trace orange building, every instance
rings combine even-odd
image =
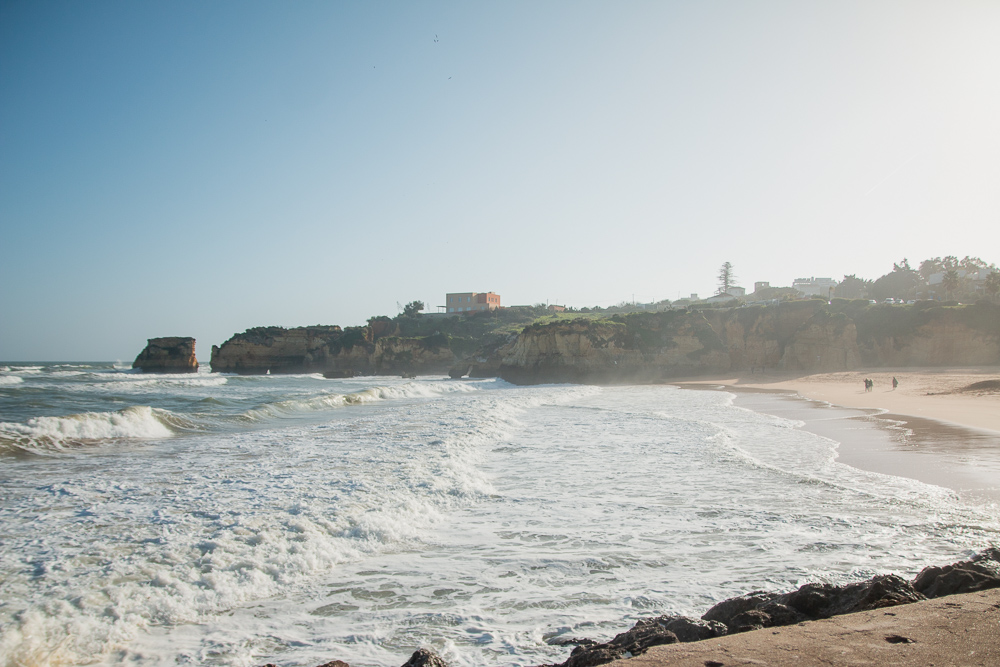
[[[493,292],[479,293],[470,292],[466,293],[450,293],[446,294],[446,313],[470,312],[497,309],[501,307],[499,295]]]

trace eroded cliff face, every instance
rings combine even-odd
[[[869,332],[863,324],[859,338],[859,350],[862,362],[868,366],[974,366],[1000,364],[1000,307],[984,304],[962,308],[940,307],[915,313],[909,327],[869,327]]]
[[[440,333],[420,338],[398,337],[399,325],[386,318],[373,318],[367,327],[314,326],[291,329],[260,327],[238,334],[219,347],[213,347],[212,366],[215,371],[243,373],[292,373],[346,371],[363,374],[450,374],[454,376],[499,377],[518,383],[569,382],[594,383],[658,382],[686,376],[764,371],[813,373],[848,370],[862,366],[887,367],[1000,364],[1000,307],[986,303],[955,307],[929,303],[906,306],[871,306],[866,302],[810,300],[759,307],[638,313],[597,320],[582,318],[528,326],[520,334],[491,333],[475,338],[450,337]]]
[[[358,374],[445,373],[458,359],[449,347],[449,339],[443,335],[418,338],[385,337],[372,341],[374,332],[368,327],[357,327],[344,330],[337,326],[315,326],[286,329],[277,327],[257,328],[233,336],[220,347],[213,346],[212,371],[244,374],[321,373],[336,371],[351,371]]]
[[[193,373],[198,371],[199,366],[195,353],[195,339],[190,337],[163,337],[147,339],[147,345],[140,353],[132,364],[132,368],[140,369],[144,372],[171,373]]]
[[[623,317],[621,321],[592,321],[584,319],[526,328],[504,352],[498,372],[503,379],[520,384],[556,382],[606,383],[613,382],[651,382],[686,374],[721,373],[729,370],[731,361],[723,344],[707,321],[698,314],[670,312],[639,319]]]
[[[1000,364],[1000,307],[984,303],[961,307],[945,307],[937,304],[909,307],[843,303],[834,305],[816,299],[761,307],[625,315],[602,321],[581,319],[527,327],[511,344],[492,350],[479,350],[476,359],[500,359],[496,373],[514,383],[569,382],[648,382],[688,376],[764,370],[807,373],[845,371],[864,365],[886,367]],[[470,358],[455,366],[472,365],[474,375],[478,366]]]
[[[450,349],[446,338],[431,336],[426,338],[407,338],[391,337],[379,339],[376,343],[372,360],[377,374],[387,375],[405,373],[434,374],[445,374],[458,360],[456,356]]]
[[[312,326],[287,329],[279,327],[257,327],[233,336],[221,346],[213,346],[211,361],[212,371],[246,374],[263,374],[269,372],[273,374],[322,372],[334,369],[349,369],[362,373],[371,372],[370,356],[374,346],[365,340],[365,331],[356,329],[346,332],[338,326]]]

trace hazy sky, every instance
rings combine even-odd
[[[880,276],[899,260],[951,254],[1000,261],[1000,1],[718,2],[559,1],[493,2],[64,2],[0,1],[0,360],[132,360],[150,336],[195,335],[201,359],[233,333],[255,325],[358,324],[416,298],[440,306],[447,291],[497,291],[506,306],[547,301],[582,306],[713,293],[720,264],[730,260],[741,284],[787,285],[799,276]]]

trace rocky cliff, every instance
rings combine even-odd
[[[458,358],[449,347],[449,338],[440,334],[421,338],[386,337],[377,340],[371,359],[377,374],[419,373],[424,374],[445,374]]]
[[[650,382],[673,376],[698,373],[720,373],[729,370],[731,362],[723,344],[706,319],[698,313],[673,311],[640,318],[629,317],[600,321],[583,319],[555,324],[527,327],[503,353],[498,373],[503,378],[514,383],[567,382],[601,383],[608,382]]]
[[[639,313],[596,319],[561,320],[530,325],[514,335],[502,328],[470,335],[402,335],[399,321],[373,317],[365,327],[316,326],[295,328],[259,327],[237,334],[211,352],[213,371],[245,373],[351,372],[365,374],[435,374],[449,372],[454,376],[501,377],[515,383],[568,382],[595,383],[620,382],[654,382],[695,375],[748,372],[761,370],[810,373],[847,370],[861,366],[886,367],[1000,364],[1000,307],[985,302],[966,306],[947,306],[934,302],[890,306],[838,299],[788,302],[769,306]]]
[[[133,369],[140,369],[144,372],[171,373],[190,373],[197,372],[199,366],[195,353],[195,339],[190,337],[163,337],[147,339],[147,345],[136,358],[132,365]]]
[[[352,371],[359,374],[444,373],[459,359],[452,350],[453,340],[441,334],[415,338],[392,336],[376,338],[371,327],[310,326],[287,329],[279,327],[258,327],[233,336],[221,346],[212,346],[212,371],[246,374],[281,373],[330,373],[334,371]]]
[[[982,302],[974,305],[960,306],[944,306],[929,304],[896,312],[900,307],[878,306],[855,315],[858,329],[858,347],[862,365],[872,366],[957,366],[990,365],[1000,363],[1000,306]]]
[[[953,307],[931,303],[915,306],[874,306],[861,302],[811,300],[760,307],[700,311],[690,310],[633,314],[601,320],[580,319],[526,327],[514,340],[480,351],[456,364],[455,368],[471,367],[473,376],[494,369],[499,376],[516,383],[567,382],[647,382],[694,375],[767,370],[810,373],[846,370],[863,366],[897,366],[987,365],[1000,363],[1000,307],[986,303]]]

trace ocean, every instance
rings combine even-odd
[[[889,572],[911,576],[925,565],[950,563],[1000,540],[997,505],[971,500],[940,486],[854,468],[837,462],[838,441],[803,430],[802,422],[739,406],[732,393],[665,386],[514,386],[497,379],[466,381],[377,377],[329,380],[317,375],[239,376],[213,374],[145,375],[108,363],[29,364],[0,365],[0,657],[6,665],[313,665],[340,658],[355,667],[400,665],[420,646],[432,648],[454,666],[532,665],[565,660],[571,648],[555,644],[571,637],[609,638],[643,617],[671,613],[699,616],[716,601],[754,590],[784,591],[812,581],[846,583]]]

